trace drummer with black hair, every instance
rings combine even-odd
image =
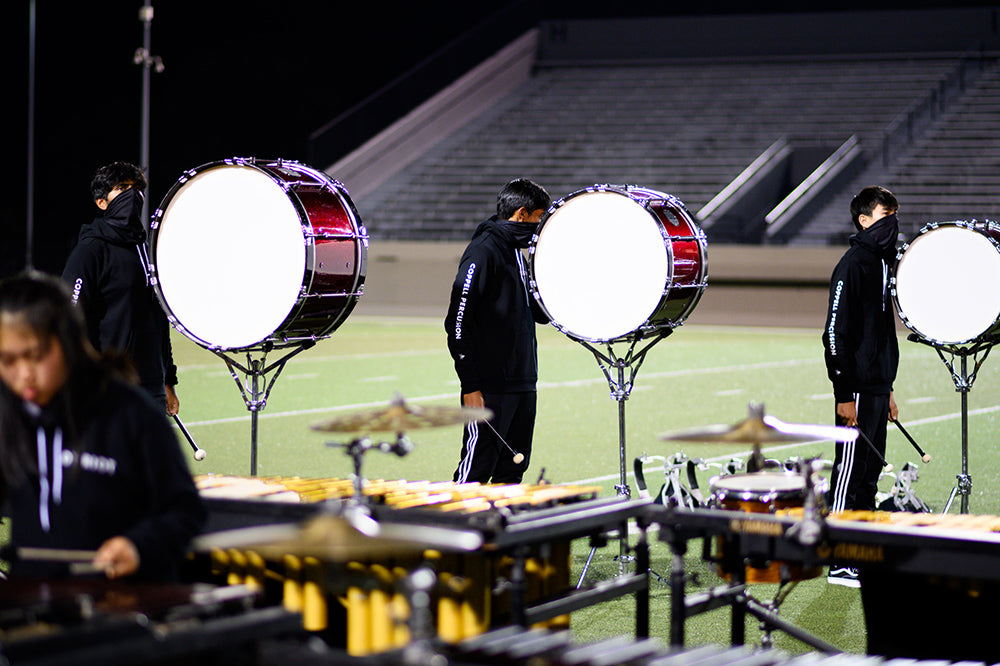
[[[497,213],[478,225],[460,261],[445,321],[448,345],[460,381],[463,407],[488,408],[494,416],[484,423],[470,422],[465,427],[460,461],[453,477],[454,482],[520,483],[530,461],[536,410],[537,350],[535,323],[548,323],[548,319],[528,293],[525,263],[521,250],[527,247],[552,199],[544,188],[524,177],[506,184],[497,195]]]
[[[56,277],[32,273],[0,280],[0,495],[10,519],[11,576],[54,579],[80,572],[116,578],[128,577],[145,581],[176,581],[191,539],[199,532],[207,515],[166,416],[144,391],[132,384],[128,364],[115,356],[96,354],[87,340],[84,322],[65,285]]]
[[[77,243],[67,259],[62,276],[70,287],[74,302],[83,308],[89,341],[98,352],[115,351],[125,353],[135,366],[141,386],[172,416],[179,412],[179,401],[176,394],[177,374],[173,361],[166,315],[157,300],[150,283],[146,228],[141,218],[146,184],[145,176],[138,166],[125,162],[115,162],[98,169],[91,179],[91,194],[100,213],[93,221],[82,226]]]
[[[858,232],[850,238],[850,247],[837,264],[832,274],[826,323],[822,337],[828,374],[834,388],[836,425],[856,427],[861,435],[856,441],[836,443],[835,461],[831,479],[831,511],[875,510],[877,486],[885,455],[887,419],[897,420],[898,411],[893,392],[899,358],[893,307],[889,290],[889,278],[895,260],[899,224],[896,215],[898,203],[894,195],[882,186],[870,186],[861,190],[850,203],[851,218]],[[830,583],[853,587],[860,587],[856,569],[831,565],[828,579]]]

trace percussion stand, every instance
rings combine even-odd
[[[293,349],[276,361],[268,365],[266,361],[267,354],[273,349],[273,344],[268,342],[258,349],[253,348],[246,350],[246,365],[241,364],[218,349],[210,349],[225,362],[236,384],[251,415],[251,432],[250,475],[257,476],[258,416],[265,407],[271,390],[288,360],[315,345],[317,340],[303,340]],[[237,369],[246,377],[242,382],[237,374]],[[273,371],[273,375],[268,382],[266,376]],[[259,353],[259,358],[254,357],[255,350]]]
[[[578,341],[593,354],[600,368],[608,381],[611,391],[611,397],[618,402],[619,438],[620,483],[615,486],[618,495],[626,500],[631,499],[631,492],[626,479],[625,403],[631,392],[636,374],[644,361],[647,352],[658,342],[673,332],[673,328],[657,330],[655,337],[650,340],[642,347],[638,347],[641,336],[634,337],[629,343],[626,352],[622,357],[615,352],[613,341],[606,343],[607,354],[585,341]],[[627,528],[623,528],[619,541],[620,548],[618,558],[620,575],[625,573],[625,562],[631,561],[632,557],[627,555]],[[577,588],[582,584],[596,549],[593,547],[579,579]]]
[[[968,513],[968,497],[971,492],[972,480],[968,472],[968,395],[982,365],[996,341],[995,339],[977,342],[969,347],[960,347],[952,345],[943,346],[923,339],[912,333],[907,340],[923,343],[933,347],[944,364],[950,372],[957,391],[961,394],[961,471],[945,505],[943,513],[948,513],[956,496],[961,494],[960,513]],[[975,364],[970,374],[968,371],[968,359],[971,355]],[[959,357],[959,372],[955,368],[955,357]]]
[[[330,447],[342,447],[352,459],[353,473],[352,479],[353,495],[359,502],[363,499],[363,487],[362,464],[364,454],[368,451],[374,449],[387,453],[393,453],[399,457],[403,457],[409,454],[413,448],[412,442],[404,433],[399,432],[395,442],[375,441],[368,437],[357,438],[346,444],[331,442],[326,445]]]

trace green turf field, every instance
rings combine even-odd
[[[650,349],[625,406],[628,470],[636,456],[683,454],[716,462],[747,455],[746,446],[662,442],[660,435],[676,429],[734,423],[746,417],[748,401],[764,402],[768,413],[788,422],[826,424],[833,422],[832,390],[825,374],[819,330],[684,325]],[[438,320],[352,317],[328,339],[288,361],[259,417],[258,476],[350,477],[352,464],[343,450],[326,444],[347,442],[344,437],[313,431],[309,426],[336,416],[385,407],[397,392],[412,403],[457,405],[459,389],[446,348],[443,326]],[[551,327],[539,328],[539,397],[533,456],[525,481],[543,477],[552,483],[599,483],[610,497],[619,478],[619,408],[591,351]],[[902,423],[933,460],[926,465],[902,435],[890,425],[887,460],[898,468],[905,462],[920,463],[916,492],[934,511],[941,511],[961,469],[961,398],[948,371],[933,349],[900,336],[901,364],[895,391]],[[223,360],[175,333],[174,352],[179,366],[181,417],[208,457],[200,462],[191,461],[192,472],[248,475],[250,470],[250,416]],[[997,359],[987,358],[968,396],[970,513],[1000,515],[996,455],[1000,446],[995,437],[999,415]],[[858,591],[829,585],[822,578],[800,583],[781,606],[780,615],[847,652],[864,653],[864,624]],[[450,480],[460,451],[460,426],[413,430],[414,452],[402,458],[372,450],[364,460],[365,478]],[[580,641],[634,632],[634,601],[626,598],[573,614],[572,627]],[[728,612],[716,611],[688,622],[688,645],[728,641]],[[666,586],[653,580],[651,634],[668,640],[669,602]],[[770,458],[817,456],[832,460],[834,443],[826,441],[764,449]],[[616,574],[617,543],[598,552],[587,576],[595,581]],[[668,549],[653,534],[652,570],[669,573]],[[694,548],[688,564],[704,586],[718,581],[697,559],[700,549]],[[652,491],[663,485],[662,463],[650,462],[645,475]],[[574,581],[590,551],[583,540],[574,546]],[[776,646],[791,652],[809,651],[804,645],[776,633]],[[748,621],[747,642],[760,642],[760,633],[754,620]],[[775,586],[761,585],[753,593],[761,600],[773,595]],[[880,490],[888,491],[894,479],[886,477]],[[636,496],[632,474],[627,480]]]

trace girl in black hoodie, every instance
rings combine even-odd
[[[66,565],[23,556],[29,548],[93,552],[92,567],[112,578],[131,576],[144,580],[173,580],[191,539],[199,532],[206,514],[166,416],[145,392],[124,379],[112,359],[98,356],[88,342],[85,325],[66,286],[55,278],[34,273],[9,278],[0,283],[0,493],[5,503],[4,515],[11,517],[11,576],[58,577],[69,572]]]

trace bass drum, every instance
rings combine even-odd
[[[654,190],[632,186],[596,185],[556,201],[541,222],[529,248],[530,288],[539,305],[558,329],[576,340],[599,343],[642,338],[662,329],[680,326],[695,308],[705,288],[707,277],[707,239],[678,198]]]
[[[993,222],[956,221],[927,225],[908,243],[903,245],[897,253],[896,264],[890,283],[890,290],[901,321],[911,330],[929,343],[937,345],[971,345],[996,339],[1000,332],[1000,291],[996,287],[1000,282],[1000,226]]]
[[[185,173],[167,194],[151,221],[150,268],[154,289],[174,328],[208,349],[227,350],[283,347],[326,337],[345,321],[361,296],[366,275],[368,236],[344,185],[325,174],[296,162],[234,158],[201,166]]]

